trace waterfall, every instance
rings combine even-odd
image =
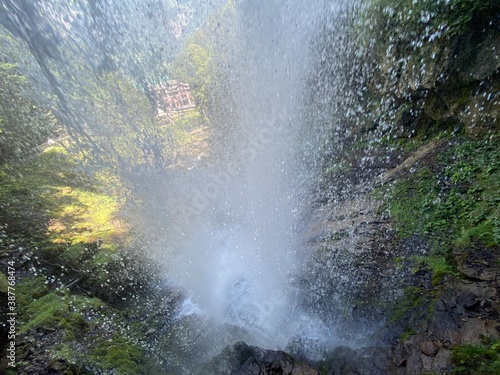
[[[229,47],[234,53],[229,60],[228,87],[233,105],[229,108],[232,112],[231,130],[236,136],[227,135],[228,143],[216,146],[233,150],[230,156],[197,167],[205,177],[197,182],[197,194],[191,197],[197,200],[196,225],[186,229],[185,239],[176,247],[174,259],[168,273],[171,282],[186,290],[186,306],[195,303],[197,311],[219,322],[236,325],[255,333],[255,343],[264,346],[283,349],[303,319],[297,309],[298,288],[294,283],[301,261],[297,250],[300,245],[300,235],[297,230],[300,210],[300,200],[307,187],[303,182],[300,167],[302,163],[294,149],[300,141],[301,114],[307,75],[310,64],[311,43],[324,6],[321,1],[306,4],[300,1],[285,3],[273,1],[264,3],[239,2],[237,6],[238,24],[237,32],[225,43],[234,43]],[[186,314],[194,310],[186,309]]]

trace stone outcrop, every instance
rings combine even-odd
[[[215,357],[209,362],[202,365],[197,373],[199,375],[292,375],[319,375],[318,371],[308,364],[296,360],[287,353],[281,351],[265,350],[254,346],[250,346],[243,342],[239,342],[225,348],[222,353]]]

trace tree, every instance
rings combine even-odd
[[[6,161],[24,156],[51,137],[55,136],[59,127],[56,120],[50,110],[41,106],[30,97],[30,84],[27,77],[21,73],[20,65],[20,59],[18,55],[20,47],[13,38],[7,34],[5,29],[0,28],[0,36],[1,44],[4,48],[0,52],[0,161]]]
[[[211,16],[206,21],[199,30],[186,40],[183,50],[176,56],[171,69],[174,77],[190,84],[194,94],[194,98],[207,124],[212,128],[212,154],[222,159],[231,159],[235,156],[231,149],[230,145],[236,143],[238,136],[237,117],[234,100],[231,94],[231,81],[233,73],[231,68],[237,47],[236,36],[237,23],[236,9],[233,1],[229,1]]]

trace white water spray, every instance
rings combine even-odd
[[[175,257],[169,261],[169,281],[185,290],[186,298],[178,315],[199,314],[220,324],[227,323],[244,328],[253,335],[256,344],[267,347],[284,349],[291,337],[302,332],[317,332],[307,318],[297,310],[297,289],[292,281],[299,269],[301,259],[297,255],[297,247],[300,241],[296,232],[301,189],[295,150],[297,145],[306,75],[310,66],[310,44],[323,8],[322,1],[304,3],[299,1],[284,4],[280,2],[252,3],[244,1],[238,4],[239,28],[231,49],[238,52],[228,62],[232,67],[228,78],[237,118],[231,130],[240,136],[235,142],[224,145],[234,151],[230,159],[199,167],[205,177],[196,183],[191,206],[195,212],[189,228],[184,229],[184,240],[174,248]]]

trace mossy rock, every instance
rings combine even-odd
[[[133,375],[140,374],[144,355],[143,350],[137,345],[133,344],[122,336],[116,335],[111,338],[111,339],[100,342],[99,345],[94,348],[92,355],[96,361],[109,370],[113,371],[121,375]]]
[[[55,264],[60,261],[60,257],[64,252],[67,248],[67,245],[63,244],[57,244],[50,242],[46,242],[48,243],[42,243],[40,253],[43,258],[51,263]]]
[[[72,268],[79,269],[83,260],[88,257],[89,252],[88,248],[85,244],[81,243],[76,243],[78,244],[73,244],[68,247],[60,256],[61,261],[66,265]]]
[[[26,310],[25,319],[27,319],[26,323],[21,326],[20,333],[25,332],[33,328],[40,328],[52,330],[59,329],[65,327],[72,328],[72,322],[70,310],[67,299],[67,296],[58,294],[56,292],[52,292],[30,303]]]
[[[35,277],[26,279],[16,285],[16,290],[21,298],[25,299],[21,305],[22,306],[27,306],[32,301],[40,298],[49,293],[50,289],[47,284],[47,279],[43,276],[39,276]]]

